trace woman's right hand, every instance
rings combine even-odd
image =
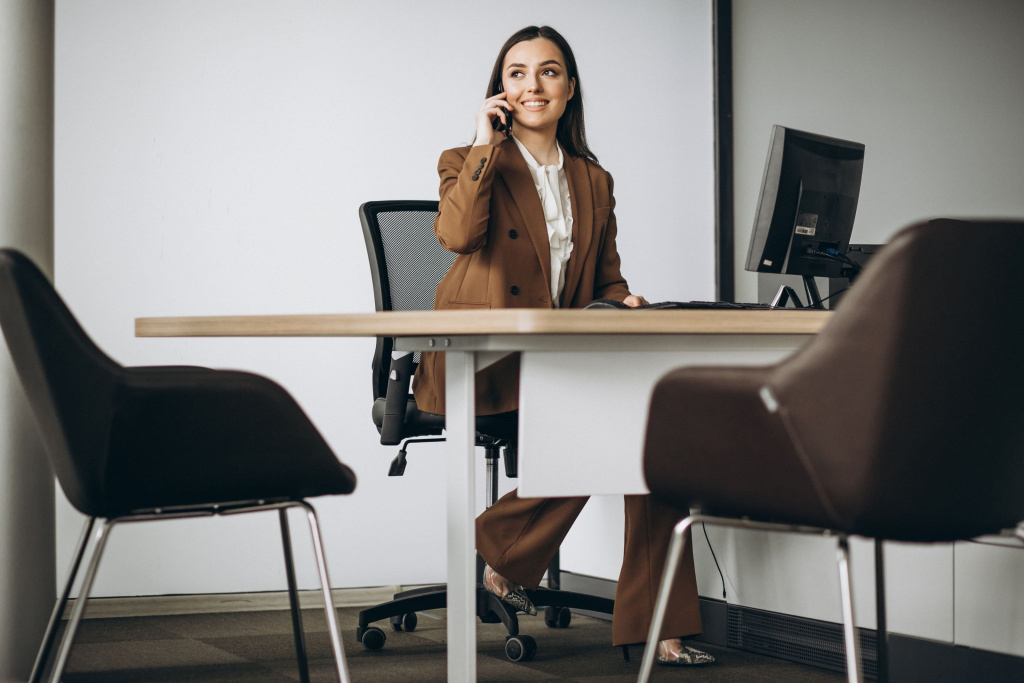
[[[485,100],[479,109],[476,119],[476,137],[472,146],[487,145],[496,145],[506,138],[505,133],[495,130],[493,124],[495,118],[507,126],[511,118],[511,106],[506,100],[506,92],[501,92]]]

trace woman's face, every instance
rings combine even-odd
[[[502,82],[509,103],[513,106],[514,130],[524,128],[540,131],[555,130],[568,102],[574,96],[575,80],[568,77],[563,54],[554,42],[544,38],[537,38],[512,45],[504,58],[502,76]]]

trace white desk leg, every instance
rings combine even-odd
[[[446,354],[446,423],[447,457],[447,592],[448,648],[448,682],[476,682],[475,565],[474,511],[475,497],[475,353],[449,350]]]

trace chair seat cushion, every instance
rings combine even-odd
[[[116,397],[107,460],[99,483],[104,493],[97,509],[83,511],[105,517],[118,516],[135,510],[253,500],[295,499],[352,492],[355,486],[355,473],[341,463],[294,399],[281,387],[267,378],[248,373],[197,368],[127,368]]]
[[[410,395],[407,403],[405,419],[402,431],[402,438],[413,438],[423,436],[440,435],[445,426],[445,416],[419,410],[415,398]],[[499,414],[477,416],[476,423],[478,436],[490,440],[516,441],[518,432],[518,410]],[[375,400],[372,409],[372,418],[379,431],[383,424],[387,399],[383,397]]]
[[[419,410],[414,397],[410,395],[407,403],[404,423],[401,430],[402,438],[411,438],[425,436],[441,435],[445,423],[444,416],[424,412]],[[375,400],[372,409],[372,418],[379,431],[383,425],[386,405],[386,398],[382,397]]]

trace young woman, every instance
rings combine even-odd
[[[585,139],[582,88],[573,53],[564,38],[551,27],[526,27],[509,38],[497,56],[486,97],[476,116],[476,137],[472,146],[446,150],[439,160],[440,202],[434,229],[441,244],[458,255],[436,289],[435,309],[543,308],[582,307],[597,298],[617,299],[632,307],[647,303],[641,296],[631,294],[620,272],[611,176],[599,166]],[[477,548],[486,562],[485,587],[519,609],[534,614],[534,607],[520,587],[536,588],[566,533],[586,503],[587,498],[519,499],[513,490],[477,518]],[[613,645],[626,645],[646,641],[672,528],[685,513],[659,505],[648,496],[627,496],[625,549],[613,616]],[[658,647],[658,662],[688,666],[714,661],[710,655],[684,644],[680,638],[702,632],[691,549],[688,544]],[[483,416],[514,412],[518,406],[519,358],[512,355],[477,374],[476,410]],[[420,410],[444,413],[444,354],[423,354],[413,390]]]

